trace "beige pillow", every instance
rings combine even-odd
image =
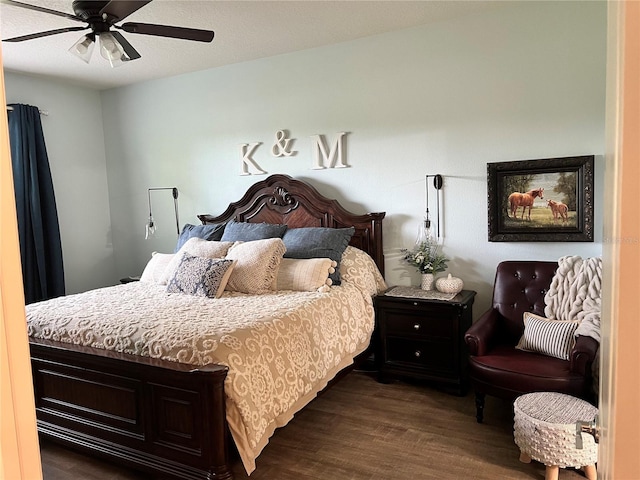
[[[140,281],[159,284],[162,276],[165,270],[173,258],[175,254],[166,254],[153,252],[152,257],[147,264],[140,278]]]
[[[283,258],[280,264],[273,289],[278,290],[309,291],[326,291],[332,282],[328,275],[333,273],[338,263],[328,258],[293,259]]]
[[[246,242],[236,242],[228,251],[226,259],[237,260],[227,284],[226,290],[252,294],[263,293],[271,289],[274,280],[286,249],[281,238],[266,239]]]
[[[192,237],[184,243],[166,267],[158,283],[165,286],[174,275],[178,267],[181,262],[183,253],[187,253],[193,256],[208,258],[224,258],[230,248],[234,242],[209,241],[196,237]]]

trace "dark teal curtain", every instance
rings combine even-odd
[[[53,185],[39,111],[37,107],[27,105],[13,104],[8,111],[9,129],[20,247],[25,297],[26,304],[65,295],[63,262],[60,233]]]

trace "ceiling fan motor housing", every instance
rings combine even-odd
[[[108,1],[98,1],[74,0],[72,3],[72,7],[76,16],[80,18],[84,21],[92,24],[97,23],[104,23],[106,19],[103,18],[101,14],[102,9],[110,2]],[[114,18],[107,23],[112,24],[119,19]]]

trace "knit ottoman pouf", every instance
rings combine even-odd
[[[514,439],[521,452],[520,460],[527,463],[533,459],[546,465],[545,480],[557,480],[559,468],[572,467],[576,468],[583,467],[586,477],[590,480],[596,480],[597,476],[595,465],[597,461],[598,447],[592,435],[577,433],[576,426],[578,421],[592,422],[599,410],[587,402],[569,395],[551,392],[537,392],[519,396],[514,403]],[[576,445],[577,435],[582,435],[582,448],[578,449]]]

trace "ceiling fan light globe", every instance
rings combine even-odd
[[[95,44],[93,40],[89,35],[85,35],[76,42],[69,50],[70,53],[79,58],[88,64],[90,60]]]
[[[101,56],[109,61],[112,68],[120,66],[125,62],[131,60],[125,53],[123,48],[114,36],[108,32],[104,32],[99,35],[100,39],[100,48]]]

